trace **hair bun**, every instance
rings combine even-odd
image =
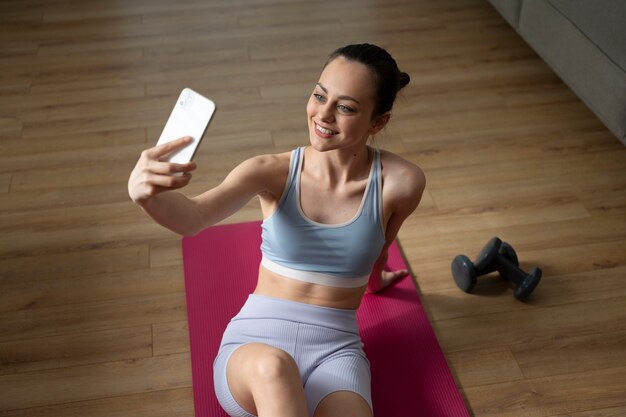
[[[398,80],[398,91],[399,91],[409,84],[410,80],[410,76],[406,73],[405,72],[401,72],[399,75]]]

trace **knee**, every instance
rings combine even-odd
[[[298,375],[298,370],[297,365],[292,357],[287,352],[274,348],[269,348],[259,355],[253,366],[255,375],[260,381],[271,382],[284,379],[287,376],[293,376]]]

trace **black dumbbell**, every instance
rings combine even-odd
[[[476,262],[472,263],[470,259],[464,255],[458,255],[454,260],[452,264],[452,270],[453,276],[459,288],[466,292],[471,292],[477,281],[477,277],[496,271],[495,265],[493,261],[497,253],[499,253],[515,265],[519,265],[517,255],[511,246],[505,242],[501,242],[498,248],[498,240],[492,239],[488,243],[481,251],[477,257]]]
[[[497,270],[503,278],[515,283],[514,297],[519,300],[523,300],[529,296],[539,283],[542,273],[539,268],[534,268],[528,275],[520,269],[518,259],[516,253],[510,245],[494,236],[481,251],[474,263],[465,255],[459,255],[454,258],[451,267],[454,279],[458,287],[465,292],[471,292],[476,284],[478,277],[493,272]]]

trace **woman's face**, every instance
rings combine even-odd
[[[369,69],[363,64],[338,57],[329,63],[323,71],[307,104],[308,127],[312,146],[319,151],[349,148],[357,148],[365,145],[369,136],[382,129],[380,118],[373,120],[372,116],[375,105],[375,84],[373,75]]]

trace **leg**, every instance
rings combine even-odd
[[[250,343],[239,347],[231,355],[226,368],[226,376],[231,393],[236,402],[247,412],[262,417],[266,416],[279,417],[307,417],[307,409],[302,383],[296,363],[290,355],[284,351],[265,344],[257,343]]]
[[[371,408],[365,399],[357,393],[348,391],[336,391],[326,396],[319,404],[314,413],[314,417],[371,417],[373,416]]]
[[[371,404],[371,380],[369,362],[362,352],[352,350],[343,352],[324,361],[311,373],[304,386],[310,414],[315,417],[369,417],[373,415]]]

